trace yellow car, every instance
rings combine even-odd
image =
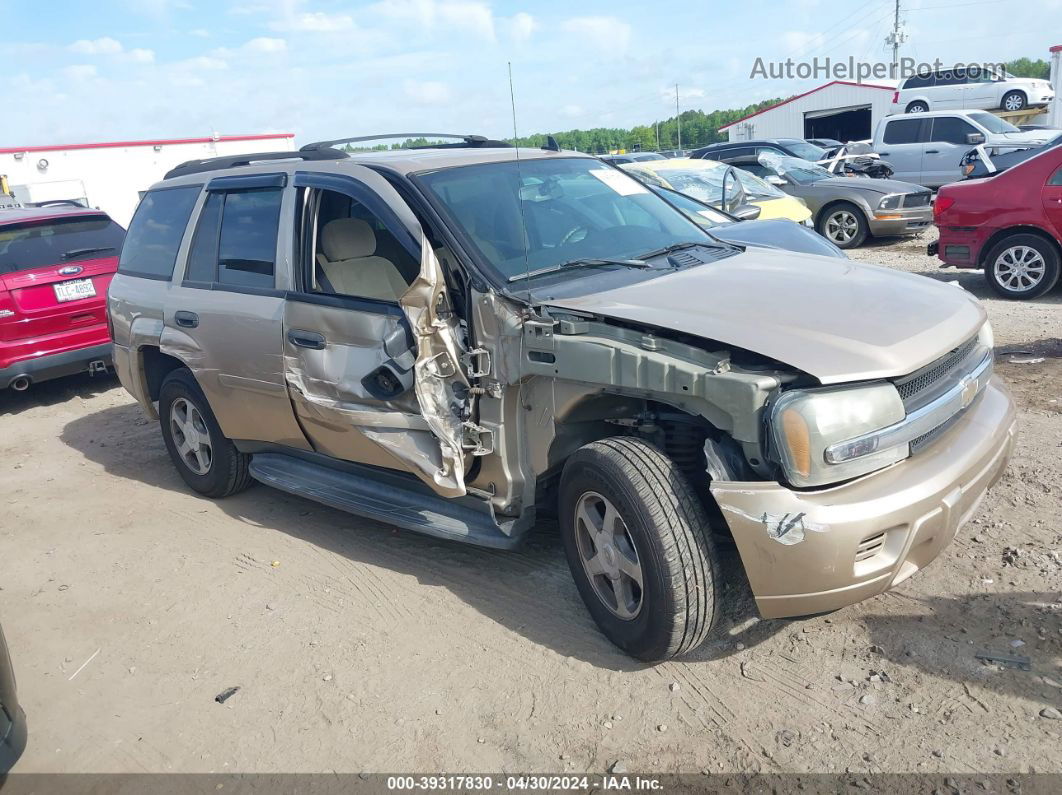
[[[723,179],[728,169],[727,164],[705,159],[674,158],[661,160],[651,160],[621,165],[621,168],[645,184],[672,189],[718,208],[733,212],[736,192],[733,176],[727,180],[726,207],[723,207]],[[744,193],[744,202],[760,209],[759,219],[789,219],[808,226],[813,225],[810,208],[799,198],[790,196],[750,172],[735,168],[734,173]]]

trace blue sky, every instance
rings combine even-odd
[[[822,57],[888,60],[883,38],[891,25],[893,0],[807,0],[722,3],[524,0],[380,0],[358,3],[323,0],[145,0],[94,2],[0,0],[0,35],[5,64],[0,72],[0,146],[282,131],[296,133],[299,141],[390,131],[477,132],[498,136],[513,132],[506,63],[513,62],[519,133],[596,126],[629,126],[673,114],[675,82],[684,108],[727,108],[810,89],[823,81],[748,79],[754,60]],[[1022,56],[1047,58],[1048,47],[1062,42],[1062,0],[903,0],[908,40],[902,53],[926,61],[1003,61]]]

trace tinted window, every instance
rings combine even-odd
[[[938,74],[935,83],[936,87],[963,85],[966,81],[966,76],[964,71],[960,70],[948,70]]]
[[[933,74],[918,74],[909,78],[908,78],[904,85],[904,89],[919,89],[929,87],[933,85]]]
[[[240,191],[225,194],[218,253],[219,270],[218,281],[224,284],[269,288],[274,286],[274,268],[282,192],[280,188]]]
[[[131,222],[121,253],[119,271],[140,275],[160,276],[168,278],[172,275],[178,251],[194,204],[200,191],[200,186],[184,187],[149,191],[142,200]]]
[[[969,114],[969,117],[978,123],[990,132],[1000,134],[1021,132],[1018,128],[993,114],[985,112],[976,112]]]
[[[932,120],[933,127],[931,137],[931,141],[966,145],[966,134],[979,132],[971,124],[958,117],[937,117]]]
[[[883,140],[885,144],[903,144],[920,142],[920,130],[922,123],[922,119],[899,119],[887,123]]]
[[[224,194],[215,192],[209,194],[201,212],[189,254],[184,279],[188,281],[201,282],[214,282],[217,275],[218,234],[220,228],[221,212],[224,201]]]
[[[1053,186],[1062,186],[1062,166],[1056,170],[1050,179],[1047,184]]]
[[[0,226],[0,274],[96,258],[116,256],[121,248],[125,232],[108,217],[101,215],[90,217],[71,217]]]

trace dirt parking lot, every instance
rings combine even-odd
[[[1000,370],[1021,406],[1019,445],[1009,470],[940,560],[893,592],[828,616],[800,621],[756,620],[734,555],[727,556],[732,604],[723,638],[685,659],[649,668],[622,655],[597,632],[577,595],[553,527],[542,527],[521,553],[492,552],[429,539],[335,511],[261,486],[219,503],[201,499],[185,488],[166,455],[156,424],[146,420],[114,379],[71,378],[0,397],[0,609],[30,726],[30,744],[15,772],[446,771],[601,771],[619,760],[633,771],[761,771],[1062,772],[1062,658],[1062,289],[1030,304],[993,299],[980,274],[938,270],[920,240],[863,247],[853,256],[956,283],[984,299],[994,325]],[[1031,671],[981,663],[979,652],[1029,656]],[[237,685],[240,690],[222,705],[214,696]]]

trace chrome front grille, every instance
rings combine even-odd
[[[934,397],[947,390],[964,375],[974,369],[980,362],[981,357],[976,357],[976,362],[971,355],[977,347],[978,337],[974,336],[942,357],[916,372],[895,381],[895,385],[908,412],[930,402]]]

